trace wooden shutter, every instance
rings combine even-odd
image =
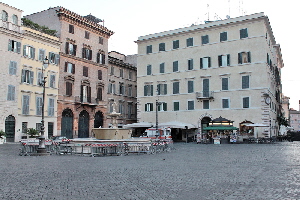
[[[203,95],[204,97],[208,97],[209,95],[209,79],[203,79]]]
[[[151,92],[151,96],[153,96],[153,85],[150,85]]]
[[[73,45],[73,55],[76,56],[77,45]]]
[[[251,53],[249,52],[247,52],[248,63],[251,63]]]
[[[242,76],[242,89],[250,88],[249,87],[249,76]]]
[[[230,54],[227,54],[227,66],[230,66]]]
[[[102,80],[102,71],[100,70],[98,70],[98,80]]]
[[[100,64],[105,64],[105,54],[100,55],[102,56],[102,63]]]
[[[84,48],[82,48],[82,58],[86,58],[86,49]]]
[[[66,54],[67,54],[71,53],[69,51],[69,42],[66,42],[65,50]]]
[[[12,51],[12,40],[9,39],[8,42],[8,51]]]
[[[27,45],[23,45],[23,56],[27,56],[25,57],[29,56],[26,54],[26,49]]]
[[[75,64],[72,64],[72,73],[75,74]]]
[[[101,101],[102,99],[102,88],[100,87],[98,87],[97,92],[97,99]]]
[[[80,94],[80,102],[83,102],[83,87],[85,86],[81,85]]]
[[[212,67],[211,66],[211,57],[208,57],[208,68]]]
[[[89,85],[87,88],[87,99],[90,104],[91,102],[91,88]]]
[[[238,64],[242,64],[242,53],[238,53]]]
[[[92,60],[92,50],[88,50],[90,51],[89,58],[89,60]]]

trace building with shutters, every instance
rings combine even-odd
[[[7,137],[7,141],[12,142],[17,139],[16,134],[20,134],[16,124],[18,113],[18,94],[20,78],[21,45],[22,37],[23,39],[21,24],[21,16],[23,11],[14,7],[8,5],[0,2],[0,50],[1,54],[0,59],[1,66],[0,67],[0,76],[2,83],[0,87],[0,91],[2,95],[0,97],[0,130],[6,131]]]
[[[201,139],[208,135],[203,129],[208,126],[210,121],[221,116],[233,121],[233,125],[238,128],[240,132],[246,131],[244,123],[261,123],[268,126],[260,129],[258,137],[268,137],[277,135],[279,127],[277,118],[281,113],[281,96],[282,92],[281,79],[281,70],[283,63],[280,47],[276,42],[267,16],[262,13],[215,21],[210,21],[203,24],[142,36],[136,41],[138,45],[138,54],[137,63],[138,73],[137,77],[138,121],[155,123],[156,117],[156,101],[158,101],[158,119],[159,123],[174,121],[194,125],[195,129],[190,130],[193,134],[197,134]],[[185,140],[185,133],[181,136],[174,136],[179,139]]]
[[[62,7],[55,7],[39,12],[24,17],[38,24],[47,26],[51,29],[57,30],[57,35],[60,39],[61,44],[60,54],[59,89],[57,115],[57,134],[71,138],[84,138],[93,136],[91,130],[95,127],[107,127],[108,123],[106,119],[107,109],[107,84],[106,84],[108,57],[108,39],[114,33],[101,25],[102,20],[90,15],[84,17]]]
[[[113,110],[113,103],[115,102],[117,105],[116,113],[117,112],[122,114],[117,118],[118,126],[122,129],[123,125],[134,123],[136,122],[136,91],[137,87],[136,76],[137,76],[136,61],[137,55],[132,55],[126,56],[120,53],[113,51],[109,53],[108,62],[108,97],[108,103],[107,107],[109,108],[108,112],[111,113]],[[111,118],[109,122],[111,127]]]
[[[27,129],[30,128],[41,130],[41,123],[43,100],[43,81],[45,76],[45,86],[44,115],[45,137],[48,138],[56,134],[57,124],[57,107],[58,89],[59,67],[59,55],[60,45],[59,38],[33,29],[28,27],[24,26],[22,32],[23,36],[20,55],[22,55],[19,67],[19,89],[17,94],[18,96],[18,118],[16,126],[20,128],[16,137],[16,141],[20,140],[22,136],[26,136]],[[49,63],[47,67],[43,67],[45,58],[47,57]]]

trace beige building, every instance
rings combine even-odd
[[[276,42],[267,16],[262,13],[250,15],[224,20],[207,22],[203,24],[142,36],[136,42],[138,46],[138,54],[137,63],[138,73],[137,77],[138,121],[155,123],[156,117],[155,107],[156,99],[159,103],[158,114],[159,123],[174,121],[194,125],[195,129],[191,129],[201,137],[205,135],[204,127],[208,126],[208,122],[220,116],[233,121],[234,126],[244,132],[244,122],[260,123],[268,126],[260,129],[257,137],[268,137],[277,135],[279,127],[277,117],[281,111],[281,70],[283,64],[280,47]]]
[[[16,136],[19,132],[18,128],[16,125],[18,113],[18,96],[20,77],[21,66],[20,62],[21,58],[21,42],[23,37],[21,31],[21,16],[23,11],[0,2],[0,54],[1,52],[0,61],[0,76],[2,83],[0,87],[0,91],[2,95],[0,97],[0,130],[6,131],[7,137],[7,141],[12,142],[17,140]]]
[[[134,123],[136,122],[136,97],[137,83],[136,79],[137,75],[136,62],[136,55],[132,55],[126,56],[120,53],[113,51],[109,53],[108,59],[109,57],[108,65],[109,69],[108,76],[108,109],[109,107],[108,113],[111,113],[113,110],[113,103],[116,103],[117,107],[116,112],[121,114],[117,119],[118,127],[122,128],[124,125]],[[111,124],[108,125],[111,126]]]
[[[32,29],[27,27],[23,27],[23,36],[21,50],[22,57],[21,58],[19,74],[19,80],[20,84],[18,94],[18,120],[16,124],[18,128],[15,141],[19,141],[26,132],[28,128],[33,128],[39,130],[41,129],[41,121],[43,101],[43,83],[44,77],[46,77],[44,107],[44,116],[45,137],[47,138],[56,134],[57,122],[57,106],[58,88],[59,66],[59,53],[60,45],[59,38]],[[49,64],[46,69],[43,64],[46,57],[47,57]]]
[[[91,15],[81,16],[69,10],[62,7],[55,7],[36,13],[24,17],[42,25],[48,26],[51,29],[56,30],[62,44],[60,50],[59,89],[57,115],[57,134],[71,138],[84,138],[93,136],[92,128],[104,127],[108,127],[107,116],[107,80],[108,58],[108,40],[113,32],[102,25],[102,20]]]

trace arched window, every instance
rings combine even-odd
[[[15,15],[13,15],[12,18],[12,23],[16,25],[18,25],[18,17]]]
[[[4,21],[8,21],[8,13],[4,10],[2,10],[2,20]]]

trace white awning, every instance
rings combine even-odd
[[[154,124],[153,123],[145,122],[139,122],[137,123],[127,124],[122,127],[127,128],[139,128],[146,127],[144,128],[154,127]]]
[[[177,128],[185,129],[187,127],[189,129],[193,128],[197,128],[198,127],[192,124],[182,122],[176,121],[169,121],[171,122],[159,123],[159,125],[157,126],[162,127]]]

